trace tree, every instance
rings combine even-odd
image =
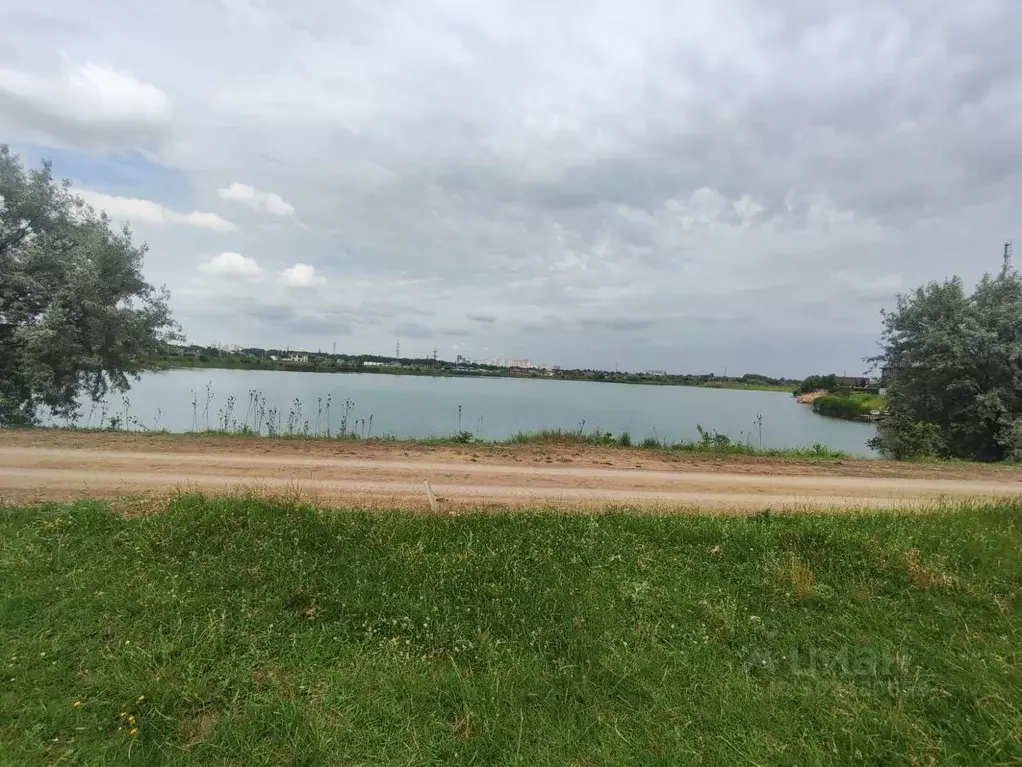
[[[809,393],[824,390],[822,391],[833,392],[838,386],[836,374],[831,374],[827,375],[811,375],[806,378],[795,388],[794,393],[797,394]]]
[[[136,377],[141,357],[157,351],[162,343],[181,337],[169,313],[167,289],[156,290],[142,278],[141,268],[147,245],[134,245],[128,226],[115,231],[106,214],[97,214],[71,191],[70,182],[55,182],[48,161],[40,169],[27,172],[9,148],[0,144],[0,426],[37,423],[45,408],[54,416],[74,419],[78,413],[82,394],[98,400],[110,390],[127,391],[131,375]]]
[[[886,455],[903,459],[924,453],[986,461],[1022,458],[1022,280],[1016,272],[1005,269],[997,277],[985,276],[969,296],[959,278],[929,284],[897,299],[896,309],[885,313],[881,354],[872,360],[885,371],[890,415],[881,422],[874,446]]]

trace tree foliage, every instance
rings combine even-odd
[[[799,394],[809,393],[819,391],[833,392],[839,386],[836,374],[830,374],[828,375],[811,375],[807,377],[795,388],[794,393]]]
[[[97,214],[74,195],[68,182],[55,182],[48,162],[37,170],[27,171],[5,145],[0,145],[0,426],[35,423],[47,408],[53,415],[73,419],[77,415],[81,395],[99,399],[110,389],[125,391],[142,355],[156,351],[161,343],[178,337],[177,327],[169,314],[167,290],[157,290],[143,279],[141,268],[147,246],[133,244],[129,228],[114,230],[105,214]]]
[[[890,457],[904,458],[925,454],[989,461],[1022,458],[1022,280],[1016,272],[1006,270],[997,276],[985,276],[970,295],[959,278],[927,285],[898,298],[895,310],[885,313],[882,353],[872,360],[885,369],[890,415],[882,422],[874,446]]]

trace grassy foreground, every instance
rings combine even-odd
[[[511,515],[432,516],[315,510],[295,504],[185,496],[157,515],[126,519],[95,503],[0,511],[0,761],[7,764],[628,764],[1010,764],[1022,758],[1022,506],[1010,505],[908,515],[706,517]]]

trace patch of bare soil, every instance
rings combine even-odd
[[[860,460],[813,461],[749,457],[724,457],[627,448],[562,445],[424,445],[395,442],[240,438],[28,430],[0,432],[0,500],[19,503],[85,497],[160,497],[181,490],[289,495],[328,504],[352,504],[377,508],[429,508],[425,485],[428,480],[444,509],[469,506],[704,508],[746,510],[768,508],[849,508],[916,505],[946,499],[1006,497],[1022,494],[1022,474],[1010,467],[952,466]]]

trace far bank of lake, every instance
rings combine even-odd
[[[266,350],[251,350],[253,354],[222,354],[214,349],[205,349],[205,353],[179,353],[156,356],[148,360],[149,369],[156,371],[174,369],[218,369],[255,371],[300,372],[330,374],[354,374],[363,373],[416,376],[484,378],[542,379],[673,386],[695,386],[713,388],[791,392],[799,382],[791,379],[777,379],[755,374],[728,377],[711,374],[673,374],[662,371],[641,372],[542,368],[520,368],[468,362],[451,362],[447,360],[366,358],[352,355],[296,354],[289,357],[269,354]]]
[[[107,403],[83,408],[80,426],[98,427],[105,412],[104,426],[114,417],[129,428],[164,429],[179,433],[254,422],[253,401],[260,410],[264,423],[271,415],[285,429],[289,420],[314,432],[342,431],[411,438],[442,437],[466,430],[479,439],[500,440],[521,432],[549,429],[628,432],[636,443],[649,435],[669,442],[699,439],[698,426],[764,448],[808,447],[818,444],[853,455],[870,456],[866,442],[875,432],[873,425],[819,417],[787,393],[674,386],[631,385],[535,379],[437,377],[355,373],[333,376],[314,373],[212,369],[177,369],[144,374],[124,399],[112,394]]]

